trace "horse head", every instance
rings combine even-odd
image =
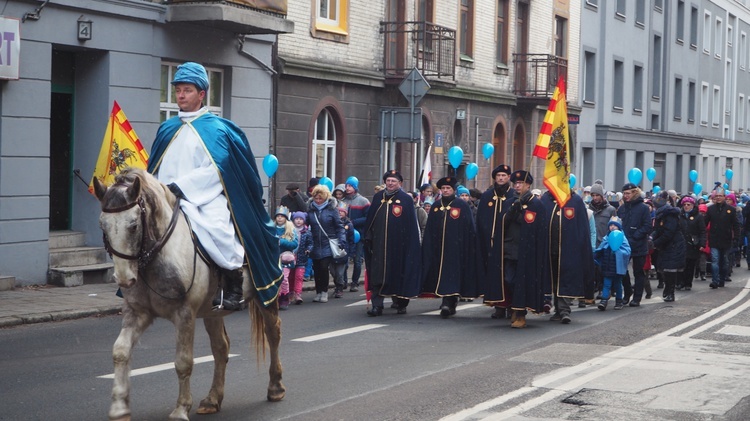
[[[165,212],[164,208],[169,209],[169,203],[177,199],[151,175],[140,169],[128,168],[116,176],[114,185],[107,187],[94,178],[94,191],[101,204],[102,211],[99,220],[104,237],[105,248],[112,256],[114,264],[114,278],[119,286],[125,288],[133,286],[138,278],[139,270],[144,268],[154,256],[153,247],[169,222],[169,212]]]

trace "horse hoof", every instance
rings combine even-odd
[[[280,390],[273,392],[269,390],[267,396],[267,400],[271,402],[277,402],[282,400],[285,396],[285,389],[282,387]]]
[[[221,407],[217,404],[213,403],[206,403],[202,402],[197,410],[197,414],[202,415],[214,414],[219,412]]]

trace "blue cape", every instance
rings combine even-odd
[[[268,306],[276,299],[282,279],[282,273],[279,264],[279,253],[278,240],[275,235],[276,229],[262,203],[263,190],[255,160],[244,132],[232,122],[209,113],[205,113],[191,122],[214,163],[218,167],[234,223],[241,243],[245,251],[245,258],[250,268],[250,280],[257,291],[264,306]],[[149,173],[157,172],[164,153],[183,123],[177,115],[162,124],[159,129],[151,151],[148,168]]]

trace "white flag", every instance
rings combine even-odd
[[[430,183],[431,179],[431,156],[430,154],[432,145],[429,145],[425,158],[422,169],[422,176],[421,181],[419,187],[423,186],[422,185]]]

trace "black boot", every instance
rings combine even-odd
[[[221,270],[223,281],[223,302],[219,296],[214,299],[213,304],[215,309],[222,309],[232,311],[237,311],[242,310],[244,301],[242,285],[243,280],[242,273],[242,268],[234,270]]]

